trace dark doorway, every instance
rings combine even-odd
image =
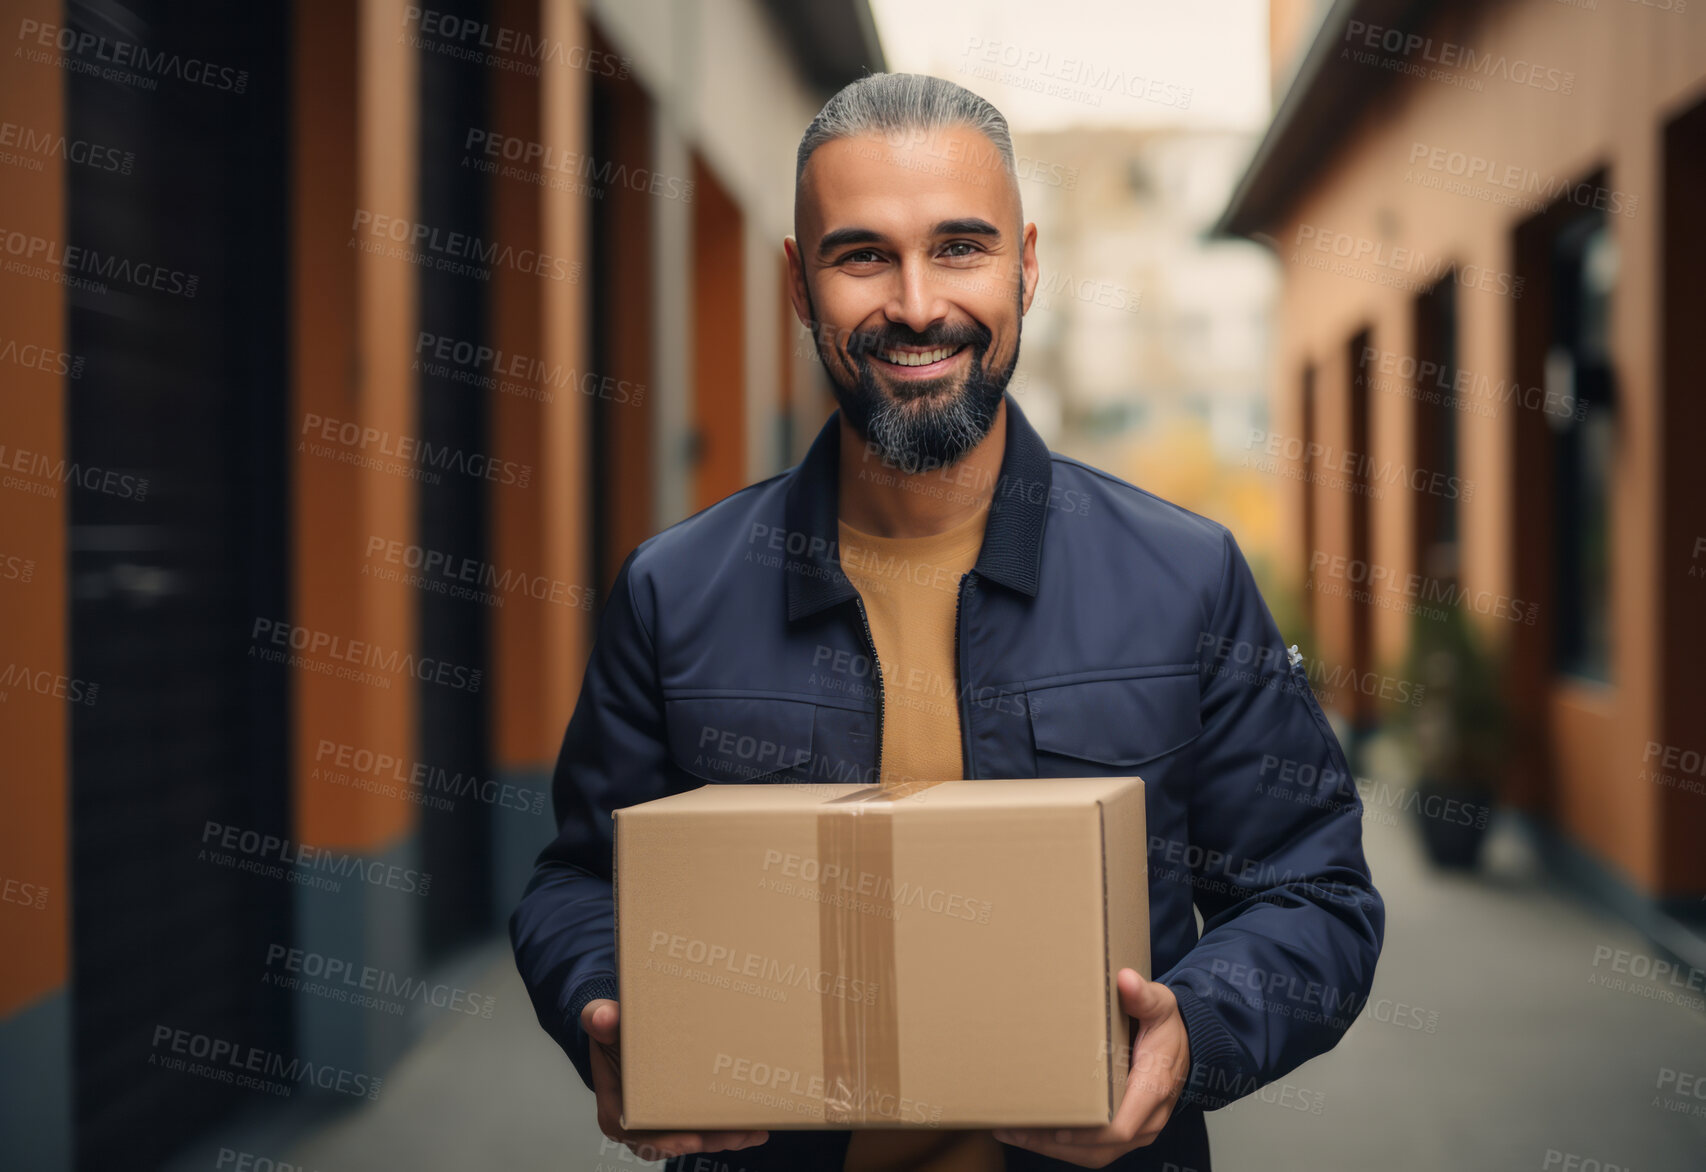
[[[626,554],[654,531],[651,407],[652,286],[654,203],[660,198],[692,200],[693,193],[682,177],[658,177],[652,169],[653,104],[642,88],[630,78],[594,73],[589,112],[589,143],[593,175],[610,177],[591,188],[588,226],[593,294],[589,299],[590,370],[582,385],[560,388],[556,393],[588,393],[588,454],[591,546],[589,564],[598,599],[604,599]],[[614,55],[614,50],[594,34],[593,50]]]
[[[1659,497],[1660,683],[1659,691],[1661,742],[1682,752],[1706,750],[1701,714],[1706,711],[1706,677],[1700,670],[1699,651],[1706,646],[1706,462],[1697,450],[1706,429],[1706,301],[1699,275],[1706,270],[1706,224],[1699,212],[1699,193],[1706,188],[1706,101],[1702,101],[1670,121],[1664,128],[1661,248],[1662,341],[1659,402],[1662,479]],[[1706,854],[1699,846],[1706,838],[1706,794],[1681,785],[1661,791],[1661,889],[1672,909],[1699,924],[1706,923]]]
[[[1453,484],[1457,475],[1459,405],[1453,387],[1456,376],[1458,328],[1455,273],[1449,273],[1415,300],[1414,329],[1417,375],[1412,458],[1414,468],[1432,475],[1425,483]],[[1452,585],[1457,578],[1459,526],[1457,497],[1440,492],[1417,491],[1413,497],[1413,537],[1412,564],[1415,572],[1427,579],[1430,589]]]
[[[68,484],[71,674],[99,685],[96,703],[71,707],[73,1110],[77,1168],[150,1167],[255,1094],[150,1061],[172,1054],[153,1042],[162,1028],[289,1053],[292,1021],[287,995],[260,982],[268,946],[291,940],[293,887],[201,856],[208,825],[289,838],[288,674],[248,658],[254,624],[289,616],[287,560],[288,14],[282,7],[100,0],[67,8],[69,29],[210,65],[209,85],[169,76],[121,82],[99,68],[64,71],[67,140],[109,145],[132,156],[129,172],[67,165],[67,246],[85,249],[104,291],[66,288],[69,348],[88,362],[67,397],[68,455],[79,474]]]
[[[1590,209],[1572,218],[1553,239],[1551,326],[1545,369],[1546,388],[1556,402],[1573,401],[1584,409],[1580,419],[1573,413],[1546,413],[1552,431],[1553,467],[1552,517],[1556,616],[1553,624],[1552,671],[1606,683],[1611,680],[1609,590],[1610,568],[1610,500],[1615,438],[1609,334],[1611,297],[1616,279],[1615,245],[1602,213]]]
[[[1303,444],[1301,504],[1301,523],[1306,582],[1313,579],[1320,539],[1317,525],[1317,496],[1315,457],[1316,446],[1319,441],[1319,425],[1315,365],[1311,362],[1303,367],[1300,382],[1300,407]],[[1311,631],[1320,629],[1315,600],[1318,590],[1307,589],[1302,600],[1305,610],[1304,619]]]
[[[693,485],[692,509],[703,509],[746,485],[746,436],[745,271],[744,222],[741,207],[700,154],[693,153],[692,277]]]
[[[1547,711],[1559,674],[1606,678],[1609,671],[1609,631],[1605,614],[1607,469],[1600,461],[1608,456],[1615,410],[1604,316],[1609,305],[1608,273],[1613,267],[1602,213],[1562,198],[1517,227],[1513,241],[1516,274],[1524,280],[1525,293],[1513,303],[1513,382],[1523,393],[1504,402],[1500,411],[1510,412],[1512,511],[1514,517],[1512,596],[1532,604],[1536,622],[1511,625],[1506,694],[1513,720],[1512,765],[1503,794],[1514,804],[1542,813],[1552,813],[1554,767]],[[1606,173],[1598,171],[1583,177],[1571,190],[1598,190],[1606,186]],[[1600,608],[1592,631],[1562,629],[1589,622],[1588,612]]]
[[[474,581],[443,579],[437,585],[471,585],[476,595],[502,595],[485,583],[509,573],[531,573],[532,567],[491,567],[487,519],[492,481],[457,469],[478,468],[491,451],[486,371],[455,364],[432,375],[424,362],[419,379],[419,437],[428,448],[468,454],[419,486],[419,545],[458,567],[477,566]],[[483,136],[491,126],[488,65],[440,53],[419,54],[419,221],[442,234],[457,233],[486,242],[503,236],[489,221],[488,175],[471,163],[483,157],[467,149],[471,131]],[[423,803],[420,814],[421,869],[434,876],[433,896],[422,908],[421,951],[431,963],[486,935],[492,921],[492,807],[470,795],[439,794],[453,804]],[[429,779],[490,775],[488,690],[452,687],[428,679],[419,684],[419,751]],[[483,673],[487,672],[491,602],[425,588],[418,595],[419,646],[422,657]],[[428,266],[419,275],[419,331],[473,349],[489,345],[490,281]],[[478,27],[489,20],[486,5],[464,1],[448,7]]]
[[[1370,499],[1374,489],[1369,475],[1372,464],[1370,414],[1370,333],[1365,328],[1352,337],[1345,357],[1350,374],[1348,401],[1348,456],[1337,465],[1349,469],[1349,554],[1354,573],[1366,573],[1372,559],[1372,523]],[[1358,681],[1351,702],[1352,720],[1359,730],[1372,726],[1376,719],[1374,697],[1360,684],[1374,668],[1373,604],[1353,599],[1349,602],[1351,665]]]

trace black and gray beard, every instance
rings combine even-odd
[[[859,376],[852,386],[845,385],[824,349],[835,341],[819,327],[815,331],[818,352],[845,420],[884,462],[908,475],[953,466],[988,435],[1018,359],[1017,339],[1012,357],[1003,370],[989,373],[983,364],[993,337],[987,327],[974,323],[957,326],[944,326],[919,334],[895,323],[882,330],[851,335],[846,350]],[[875,352],[896,345],[926,347],[971,347],[970,368],[963,386],[954,391],[950,384],[956,374],[924,382],[898,382],[891,394],[878,383]]]

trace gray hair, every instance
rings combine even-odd
[[[875,73],[856,80],[835,93],[807,127],[798,147],[796,166],[796,193],[808,161],[817,148],[830,141],[875,132],[893,136],[905,130],[927,130],[950,125],[968,125],[988,138],[998,152],[1009,176],[1017,180],[1012,139],[1006,119],[990,102],[958,84],[930,75],[902,73]]]

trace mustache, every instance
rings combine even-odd
[[[858,358],[887,349],[902,347],[930,348],[970,346],[985,350],[992,340],[992,331],[978,322],[958,324],[945,324],[920,333],[906,326],[893,324],[878,330],[852,332],[847,335],[846,348],[850,357]]]

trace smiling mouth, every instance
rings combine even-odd
[[[934,365],[948,360],[956,356],[967,347],[963,344],[958,346],[913,350],[883,349],[876,351],[876,356],[889,365],[908,368]]]

